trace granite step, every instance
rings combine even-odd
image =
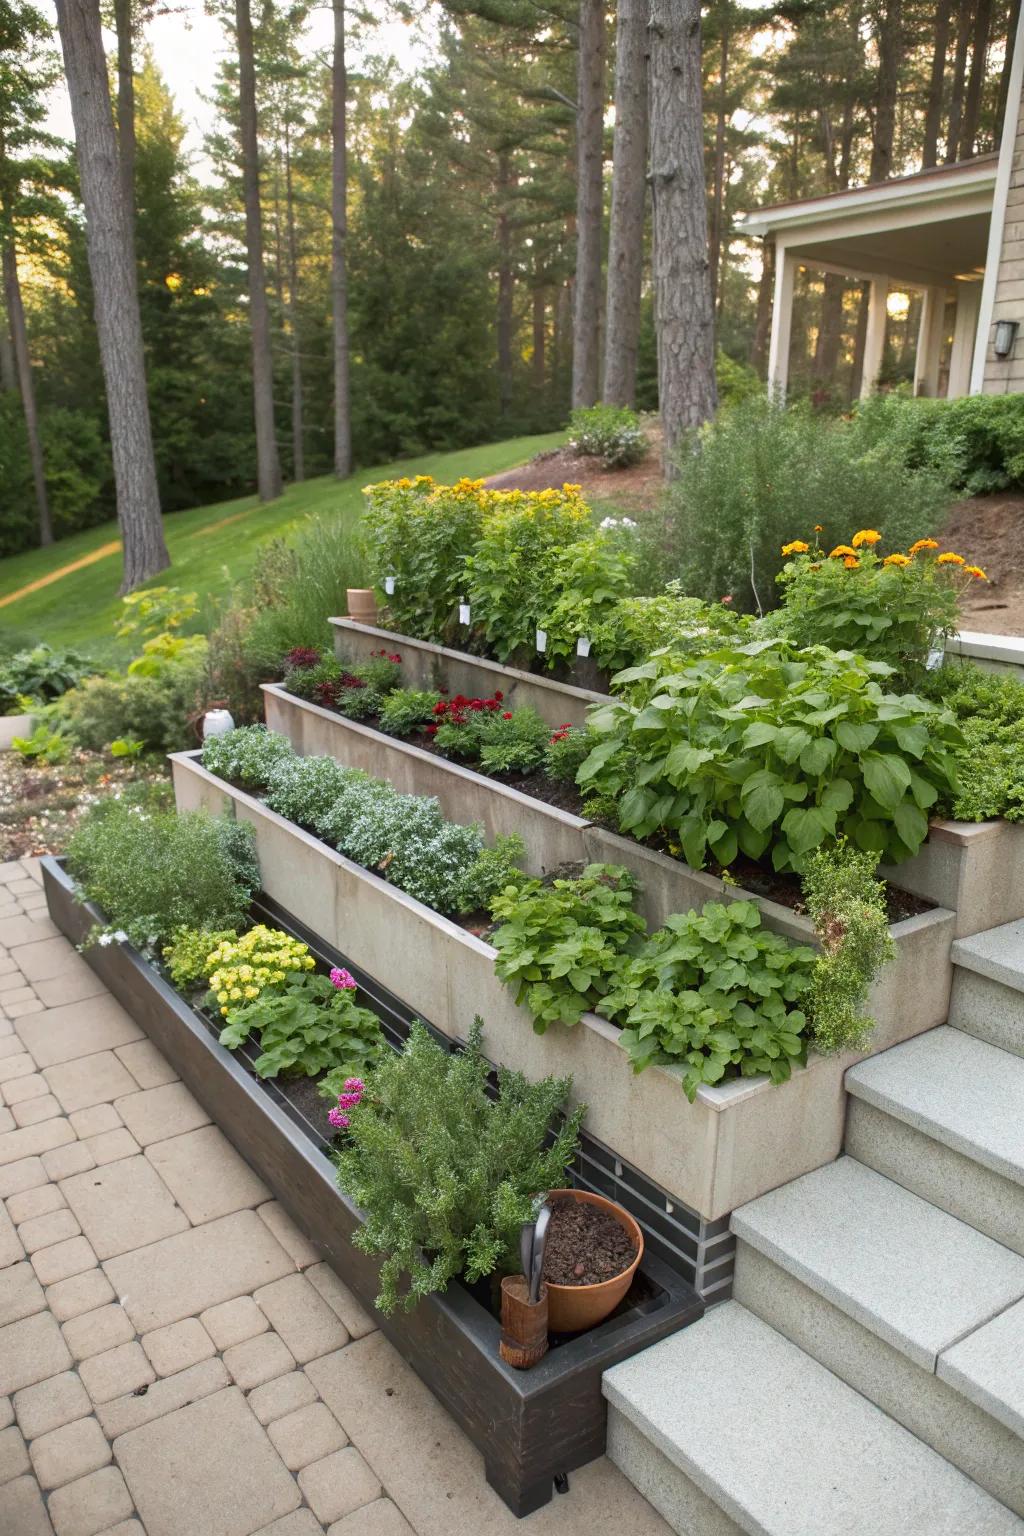
[[[713,1309],[700,1322],[606,1372],[603,1389],[609,1404],[608,1455],[681,1536],[912,1536],[1024,1536],[1024,1522],[885,1413],[742,1305],[732,1301]]]
[[[731,1223],[738,1240],[734,1294],[737,1300],[806,1351],[1019,1514],[1024,1516],[1024,1442],[1003,1414],[992,1411],[1000,1389],[994,1377],[986,1398],[968,1394],[950,1372],[939,1368],[944,1357],[1024,1298],[1024,1258],[870,1167],[846,1156],[735,1211]]]
[[[951,948],[954,967],[949,1019],[950,1025],[1024,1057],[1024,920],[1017,920],[956,941]]]
[[[944,1025],[853,1066],[845,1075],[848,1095],[845,1145],[847,1153],[1009,1248],[1024,1255],[1024,1059],[958,1029]]]

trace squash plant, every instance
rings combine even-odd
[[[964,740],[951,714],[913,695],[893,695],[884,690],[892,668],[853,654],[816,647],[798,651],[781,639],[766,639],[683,665],[663,650],[643,665],[618,673],[612,684],[627,695],[590,713],[590,725],[600,738],[578,772],[578,783],[589,794],[613,799],[620,829],[642,840],[663,833],[693,867],[702,868],[709,855],[726,867],[742,852],[757,860],[770,851],[775,870],[800,871],[813,849],[844,834],[857,846],[893,864],[914,855],[928,833],[928,809],[956,784],[954,753]]]

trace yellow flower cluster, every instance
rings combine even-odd
[[[841,560],[845,569],[861,569],[860,551],[871,556],[870,564],[876,558],[870,548],[881,541],[882,535],[875,529],[861,529],[853,535],[850,544],[838,544],[829,553],[828,559]],[[880,560],[883,567],[902,568],[912,565],[914,557],[939,549],[938,540],[923,537],[912,544],[907,554],[893,552]],[[937,555],[936,564],[940,566],[962,568],[965,574],[979,580],[988,580],[987,575],[980,566],[967,564],[963,556],[948,551]],[[783,557],[811,553],[808,542],[798,539],[781,546]],[[823,530],[816,524],[814,532],[819,533]]]
[[[238,939],[223,940],[209,955],[206,965],[210,988],[216,997],[222,1015],[226,1015],[231,1005],[253,1002],[266,987],[280,985],[290,973],[312,970],[315,964],[306,944],[279,930],[257,925]]]

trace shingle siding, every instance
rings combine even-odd
[[[982,390],[991,394],[1024,393],[1024,106],[1018,118],[998,273]],[[1018,320],[1019,328],[1011,356],[1004,359],[996,358],[992,346],[996,322],[1004,319]]]

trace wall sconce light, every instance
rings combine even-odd
[[[1015,320],[1000,320],[996,322],[993,348],[996,358],[1004,359],[1010,356],[1014,347],[1019,327],[1019,322]]]

